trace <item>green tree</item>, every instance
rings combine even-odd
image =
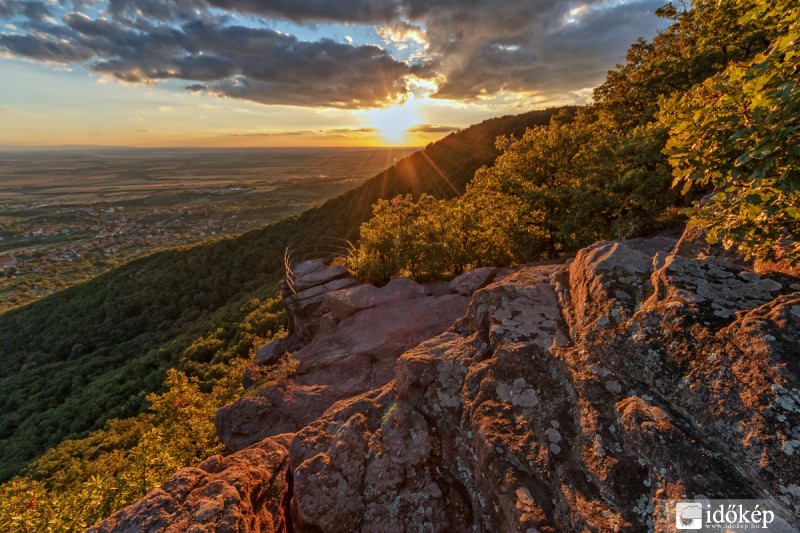
[[[221,328],[187,347],[184,356],[195,358],[191,376],[172,368],[163,383],[164,393],[147,395],[148,411],[132,418],[111,420],[101,429],[82,439],[68,440],[49,450],[25,469],[24,474],[0,486],[0,531],[81,531],[123,507],[134,502],[159,485],[180,468],[198,463],[211,455],[223,452],[224,447],[217,438],[212,418],[217,409],[239,397],[243,393],[241,381],[247,358],[264,343],[283,334],[284,315],[280,298],[254,299],[247,303],[248,312],[243,322],[231,326],[229,331]],[[197,362],[197,353],[204,353],[205,362]]]
[[[605,82],[594,90],[595,102],[611,114],[615,123],[627,129],[652,121],[659,108],[659,98],[686,91],[727,66],[729,62],[748,59],[768,46],[775,32],[775,19],[771,13],[765,13],[765,18],[757,20],[742,17],[755,7],[757,0],[693,0],[681,10],[670,2],[655,12],[673,23],[650,42],[640,38],[628,50],[625,63],[610,71]]]
[[[727,247],[736,247],[748,257],[768,260],[781,259],[796,263],[800,260],[800,24],[800,11],[795,0],[785,0],[778,2],[761,2],[745,18],[750,21],[777,17],[779,35],[769,49],[748,62],[733,64],[722,73],[709,79],[688,94],[674,99],[662,111],[661,120],[671,128],[666,152],[673,166],[676,183],[684,183],[683,192],[688,192],[692,186],[713,186],[713,192],[695,205],[692,223],[709,227],[708,242],[721,242]]]
[[[444,272],[452,272],[463,270],[457,250],[449,214],[452,209],[451,202],[436,199],[430,195],[422,194],[417,201],[410,195],[398,196],[391,200],[380,200],[373,207],[373,218],[361,225],[359,260],[360,275],[366,279],[379,282],[387,282],[391,277],[402,275],[423,279],[442,276]]]

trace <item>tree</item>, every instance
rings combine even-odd
[[[380,200],[373,207],[373,218],[361,225],[359,260],[359,274],[366,279],[384,283],[396,275],[404,275],[420,279],[429,279],[463,271],[464,252],[459,247],[462,243],[457,228],[459,219],[453,202],[439,200],[423,193],[416,202],[411,195],[398,196],[390,201]]]
[[[779,2],[761,2],[745,17],[750,20],[778,17],[779,36],[768,50],[746,63],[734,63],[722,73],[709,79],[688,94],[674,99],[662,111],[661,120],[671,128],[666,151],[673,166],[676,183],[683,183],[684,194],[693,186],[713,186],[713,193],[695,205],[692,223],[709,227],[708,242],[722,242],[727,248],[736,247],[748,257],[768,260],[781,259],[796,264],[800,259],[800,27],[800,11],[795,0],[784,0]]]
[[[691,0],[690,5],[680,10],[670,2],[656,11],[657,15],[674,22],[650,42],[640,38],[628,50],[625,63],[609,72],[605,82],[594,90],[595,103],[610,113],[615,124],[626,129],[652,121],[659,108],[659,98],[686,91],[707,78],[726,68],[729,62],[748,59],[768,46],[775,33],[775,19],[771,13],[765,13],[764,18],[758,20],[742,17],[757,5],[757,0]]]

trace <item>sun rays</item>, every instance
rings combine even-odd
[[[403,145],[408,143],[410,139],[410,134],[409,130],[420,123],[420,115],[416,101],[412,94],[405,102],[385,108],[378,108],[367,111],[367,124],[376,130],[386,145]]]

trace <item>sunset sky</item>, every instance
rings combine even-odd
[[[638,37],[651,38],[664,24],[652,13],[663,1],[635,0],[556,1],[550,0],[59,0],[30,1],[0,0],[0,144],[29,145],[232,146],[421,145],[486,118],[556,105],[589,102],[592,90],[615,64],[624,60],[625,50]]]

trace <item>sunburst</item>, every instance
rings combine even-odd
[[[370,126],[376,130],[383,139],[385,144],[390,145],[401,145],[406,143],[409,138],[409,130],[419,124],[419,116],[416,103],[412,97],[407,100],[403,103],[390,106],[386,108],[381,108],[370,110],[367,115],[367,120]]]

